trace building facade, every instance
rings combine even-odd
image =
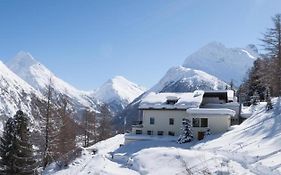
[[[236,117],[238,119],[239,106],[234,96],[234,92],[229,90],[224,91],[196,91],[192,93],[150,93],[141,101],[139,108],[141,111],[141,120],[138,125],[133,125],[131,135],[137,136],[177,136],[181,134],[182,123],[183,119],[188,119],[191,123],[193,134],[195,138],[201,139],[207,131],[214,134],[224,132],[228,130],[231,124],[235,124]],[[133,137],[127,136],[127,142],[134,141]]]

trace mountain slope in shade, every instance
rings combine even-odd
[[[252,66],[254,61],[258,57],[257,48],[253,45],[249,45],[245,48],[227,48],[222,43],[213,42],[208,44],[186,58],[183,64],[184,67],[196,69],[201,70],[217,77],[225,82],[229,82],[233,80],[236,86],[240,85],[248,70]]]
[[[85,107],[90,108],[94,110],[99,106],[98,101],[93,98],[89,93],[78,90],[69,84],[59,78],[55,75],[43,65],[34,59],[30,53],[25,52],[21,51],[11,61],[7,63],[8,67],[16,74],[24,80],[34,88],[44,94],[46,93],[46,87],[51,83],[52,86],[57,94],[66,95],[69,99],[71,104],[76,110],[80,110]]]
[[[110,107],[112,112],[116,113],[122,110],[137,97],[143,93],[145,89],[133,83],[121,76],[117,76],[113,78],[104,83],[94,94],[95,97],[105,103]]]
[[[33,113],[31,113],[36,111],[35,100],[38,99],[42,99],[42,96],[33,88],[19,77],[11,71],[0,61],[0,115],[0,119],[1,123],[7,119],[7,117],[11,117],[15,115],[16,111],[20,109],[21,110],[28,114],[32,122],[36,125],[36,122],[34,122]],[[4,126],[0,126],[0,130],[2,130]],[[37,113],[41,113],[38,109]]]

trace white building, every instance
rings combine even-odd
[[[238,119],[239,105],[236,101],[233,91],[229,90],[223,91],[196,91],[192,93],[150,93],[141,102],[139,107],[141,120],[138,124],[132,126],[132,133],[127,135],[126,136],[126,143],[136,140],[148,138],[146,136],[158,136],[160,137],[164,135],[171,136],[178,136],[180,133],[183,119],[190,119],[194,136],[195,137],[201,140],[204,136],[204,134],[207,130],[214,134],[224,132],[228,130],[231,124],[238,123]]]

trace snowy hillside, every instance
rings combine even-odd
[[[89,95],[89,93],[78,90],[69,84],[59,78],[55,75],[43,65],[34,59],[30,53],[25,52],[21,51],[9,62],[7,64],[10,69],[34,88],[44,94],[46,93],[46,87],[51,83],[56,93],[66,95],[70,99],[72,104],[74,108],[89,107],[93,109],[97,109],[98,102],[94,98]]]
[[[127,105],[144,92],[144,88],[141,87],[133,83],[121,76],[117,76],[105,82],[99,89],[98,87],[97,91],[94,94],[95,97],[105,103],[109,105],[113,111],[114,112],[118,112],[125,108]]]
[[[190,68],[186,68],[181,66],[177,66],[179,67],[174,67],[170,68],[161,80],[154,86],[150,89],[150,91],[157,92],[191,92],[198,89],[203,90],[216,90],[223,89],[225,88],[227,84],[226,83],[211,75],[205,72],[199,70],[195,70]]]
[[[280,158],[281,154],[281,113],[280,101],[274,100],[275,105],[273,110],[267,112],[265,109],[265,103],[261,103],[256,107],[252,116],[239,126],[236,126],[233,130],[221,135],[210,136],[201,141],[195,141],[188,144],[178,144],[169,137],[165,139],[149,141],[141,141],[132,143],[119,147],[124,141],[123,135],[119,135],[99,143],[85,150],[82,156],[74,161],[69,168],[55,172],[52,170],[45,174],[53,174],[60,175],[67,174],[71,175],[82,174],[92,174],[111,175],[120,174],[124,175],[139,174],[148,174],[152,175],[165,174],[173,175],[176,174],[230,174],[239,175],[246,174],[269,175],[267,174],[277,175],[281,174],[281,162]],[[98,155],[92,155],[90,151],[94,148],[98,149]],[[114,156],[111,156],[112,152]]]
[[[222,43],[212,42],[201,48],[196,52],[187,57],[182,65],[185,67],[201,70],[215,76],[224,81],[228,83],[232,80],[234,81],[235,85],[240,85],[248,69],[253,65],[253,61],[257,58],[258,55],[256,47],[254,45],[250,45],[245,48],[227,48]]]
[[[31,118],[32,122],[34,119],[31,114],[31,110],[33,103],[32,99],[37,98],[42,98],[39,93],[28,84],[11,71],[0,61],[0,94],[1,92],[0,99],[0,121],[4,120],[8,117],[15,115],[16,111],[20,109],[27,113]],[[2,130],[2,128],[0,125],[0,130]]]

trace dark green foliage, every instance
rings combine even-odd
[[[3,136],[0,140],[0,155],[2,159],[0,160],[1,174],[12,174],[13,172],[14,167],[13,166],[13,156],[15,153],[15,145],[11,144],[13,143],[15,133],[14,132],[14,120],[11,118],[10,117],[6,123],[3,134]]]
[[[2,173],[4,174],[11,175],[15,174],[20,175],[30,175],[37,174],[36,169],[36,162],[34,159],[32,144],[30,142],[30,132],[28,128],[28,120],[27,116],[23,112],[19,110],[14,117],[9,119],[6,124],[5,129],[3,136],[1,140],[1,147],[0,151],[2,159],[1,164]]]
[[[266,109],[269,110],[273,109],[273,106],[271,100],[270,90],[268,87],[266,90],[266,103],[267,101]]]

